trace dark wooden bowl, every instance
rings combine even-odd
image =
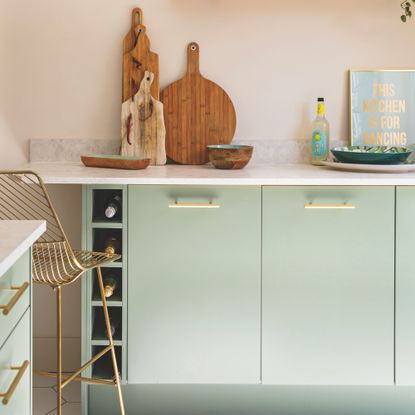
[[[207,145],[209,158],[214,167],[218,169],[241,169],[245,167],[249,162],[252,156],[253,152],[253,147],[246,145],[212,145],[208,147]]]

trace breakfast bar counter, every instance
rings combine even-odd
[[[14,221],[0,221],[0,275],[3,275],[10,267],[23,253],[29,249],[31,245],[35,242],[46,229],[46,225],[44,221]]]

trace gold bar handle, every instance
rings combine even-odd
[[[29,286],[29,282],[25,282],[22,286],[18,287],[11,286],[10,290],[16,291],[15,295],[11,298],[8,304],[4,305],[0,305],[0,310],[3,310],[3,315],[8,315],[18,301],[25,291]]]
[[[347,210],[354,209],[357,207],[353,204],[344,203],[342,204],[318,204],[308,203],[304,205],[305,210],[306,209],[334,209]]]
[[[178,203],[176,202],[168,205],[169,208],[178,208],[203,209],[217,209],[221,207],[221,205],[220,204],[212,203],[204,203],[200,204],[192,203]]]
[[[6,393],[0,393],[0,397],[4,398],[3,399],[2,401],[3,405],[7,405],[12,397],[12,396],[20,381],[29,365],[29,360],[28,362],[27,360],[23,362],[22,366],[16,367],[17,366],[13,366],[9,369],[17,371],[17,374]]]

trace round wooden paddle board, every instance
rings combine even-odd
[[[188,47],[187,51],[188,59],[187,72],[184,77],[165,88],[161,94],[161,99],[164,105],[164,113],[166,129],[166,152],[169,158],[181,164],[199,165],[208,162],[207,145],[228,144],[233,140],[236,127],[236,115],[234,107],[230,98],[224,90],[217,84],[204,78],[199,71],[199,45],[193,41]]]

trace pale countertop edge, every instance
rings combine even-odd
[[[0,252],[2,253],[0,260],[0,278],[32,245],[46,230],[46,222],[41,220],[15,220],[0,220]],[[3,232],[7,232],[6,237],[1,235]],[[4,240],[8,241],[6,246]]]
[[[415,185],[415,173],[367,173],[336,171],[323,166],[319,167],[308,164],[278,164],[274,165],[252,164],[241,170],[218,170],[209,165],[195,166],[170,165],[162,166],[151,166],[144,170],[126,170],[91,168],[84,167],[81,162],[51,163],[37,162],[20,166],[20,170],[33,170],[40,174],[46,184],[103,185],[195,185],[262,186],[351,186],[410,186]]]

